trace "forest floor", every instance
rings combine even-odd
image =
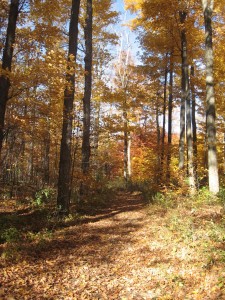
[[[83,216],[79,221],[73,224],[68,222],[67,226],[56,228],[50,232],[46,228],[45,233],[30,233],[30,240],[1,244],[2,257],[0,261],[0,299],[66,299],[88,299],[92,300],[99,299],[137,300],[146,299],[183,299],[225,299],[225,232],[224,227],[225,221],[223,207],[217,201],[199,202],[179,197],[173,201],[147,204],[143,200],[141,194],[137,192],[129,193],[117,193],[109,205],[96,211],[95,214]],[[11,260],[7,259],[7,254],[11,256]],[[27,214],[25,209],[21,214]]]

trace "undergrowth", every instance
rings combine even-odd
[[[145,182],[141,182],[137,184],[130,183],[129,189],[130,193],[138,191],[142,194],[142,198],[149,203],[147,210],[149,215],[158,215],[166,221],[168,231],[178,239],[189,243],[200,244],[201,251],[205,253],[207,260],[204,264],[207,268],[213,265],[215,261],[225,262],[225,219],[224,215],[225,195],[225,190],[221,189],[220,193],[216,196],[212,195],[206,188],[202,188],[193,196],[185,195],[182,190],[169,189],[163,188],[160,192],[149,188],[149,184]],[[53,239],[55,231],[61,228],[71,226],[83,221],[87,215],[91,216],[97,214],[102,208],[107,207],[116,195],[114,188],[117,186],[117,191],[123,188],[122,182],[115,182],[110,185],[105,185],[98,189],[90,191],[81,201],[77,198],[71,205],[71,213],[63,219],[58,218],[56,207],[54,189],[46,188],[36,192],[33,198],[15,203],[15,211],[2,213],[0,219],[0,239],[2,259],[14,259],[19,256],[21,249],[28,244],[33,244],[38,249],[42,249],[47,246],[47,241]]]
[[[0,255],[2,260],[13,260],[15,261],[20,258],[20,254],[28,245],[34,245],[36,250],[44,249],[47,245],[48,241],[54,238],[54,233],[62,228],[71,226],[80,223],[88,215],[94,215],[98,213],[99,209],[106,207],[110,202],[115,193],[113,192],[111,187],[106,187],[105,185],[100,188],[93,189],[89,189],[88,193],[81,199],[73,196],[73,200],[70,207],[70,212],[67,216],[60,217],[57,209],[56,208],[56,195],[55,190],[49,187],[44,188],[37,191],[32,196],[16,199],[11,199],[12,205],[12,209],[7,212],[7,202],[5,205],[6,209],[0,215]]]
[[[148,213],[150,216],[157,215],[160,217],[166,226],[167,230],[164,238],[169,240],[173,239],[177,244],[181,242],[186,246],[184,247],[195,249],[197,255],[202,256],[202,269],[209,269],[220,264],[225,264],[225,212],[224,208],[225,204],[225,192],[223,188],[217,196],[210,193],[207,188],[202,188],[193,196],[188,195],[184,196],[178,191],[170,191],[166,193],[157,193],[150,199],[148,207]],[[218,279],[219,286],[223,286],[222,279]]]

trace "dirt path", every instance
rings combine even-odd
[[[202,252],[196,253],[199,241],[195,236],[197,232],[193,232],[190,240],[187,231],[192,229],[194,223],[185,225],[183,231],[177,231],[176,227],[190,219],[186,219],[190,212],[181,210],[175,214],[166,210],[153,207],[149,210],[145,206],[139,195],[124,193],[117,196],[111,207],[103,210],[97,215],[83,220],[81,224],[57,231],[54,236],[36,249],[30,247],[29,254],[20,259],[19,263],[3,268],[0,274],[2,283],[0,299],[82,299],[122,299],[141,299],[225,299],[222,285],[217,284],[218,278],[225,276],[219,265],[207,266],[207,260],[202,259]]]

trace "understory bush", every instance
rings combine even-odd
[[[42,189],[41,189],[35,193],[35,198],[34,196],[33,204],[36,206],[41,206],[51,201],[52,200],[55,193],[54,189],[50,187],[46,187]]]

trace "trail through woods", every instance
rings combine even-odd
[[[45,240],[43,247],[28,247],[19,260],[11,264],[2,263],[0,295],[0,299],[92,299],[136,299],[225,299],[224,286],[225,275],[223,262],[219,260],[217,254],[223,243],[212,241],[206,231],[210,223],[217,223],[222,217],[219,207],[206,206],[200,209],[191,210],[183,207],[167,208],[157,205],[146,206],[139,193],[124,193],[117,194],[109,207],[99,210],[97,215],[84,217],[79,224],[61,229],[55,232],[52,238]],[[211,246],[216,247],[218,251],[210,252]]]

